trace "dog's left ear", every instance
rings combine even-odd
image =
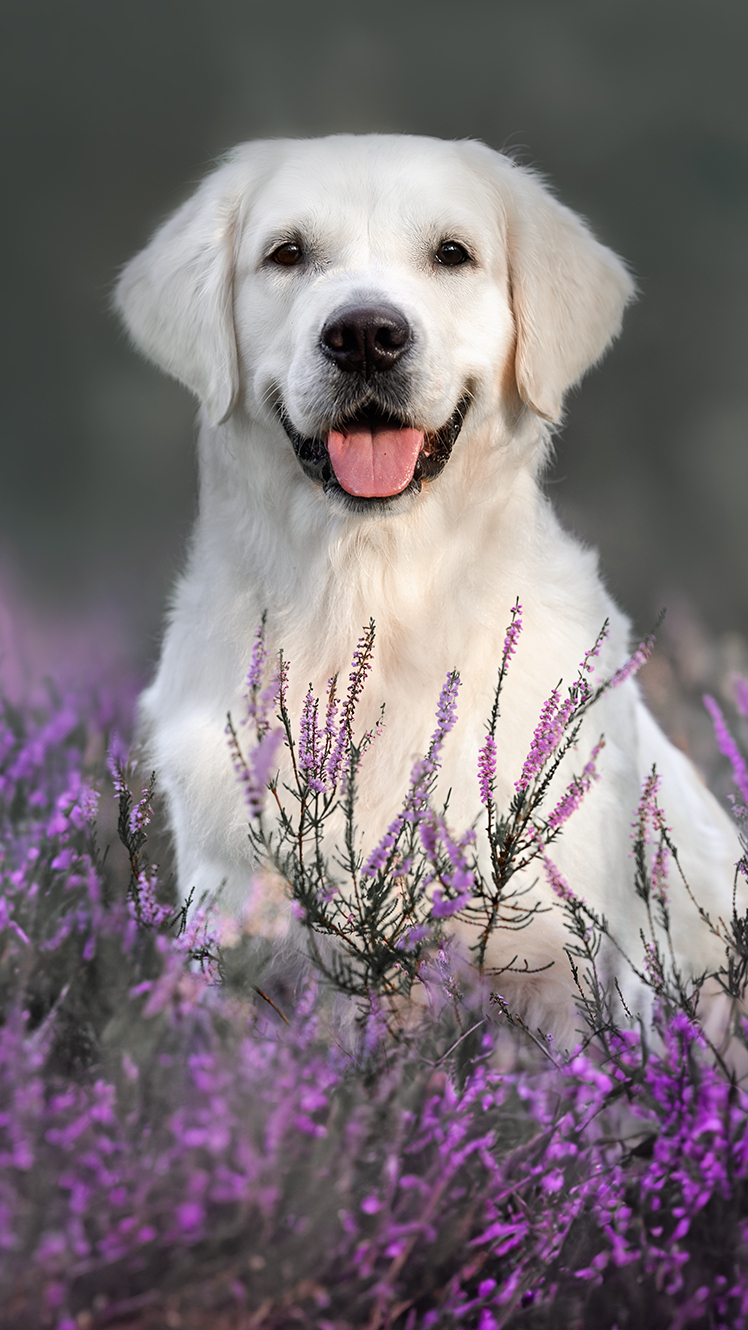
[[[537,175],[478,142],[463,145],[497,189],[506,232],[512,304],[516,327],[515,377],[520,398],[540,416],[554,423],[561,419],[564,394],[602,355],[621,327],[623,311],[635,292],[635,285],[621,258],[597,241],[583,219],[559,203]]]
[[[205,179],[193,197],[162,225],[146,248],[124,267],[113,300],[139,350],[196,394],[203,403],[210,423],[219,424],[231,414],[239,392],[239,375],[233,311],[233,278],[242,207],[250,193],[264,144],[249,144],[237,149],[231,159]]]
[[[559,203],[532,173],[512,165],[512,204],[507,211],[510,281],[517,340],[514,372],[521,399],[543,418],[555,423],[561,418],[564,394],[603,354],[613,338],[620,332],[624,309],[635,294],[635,285],[621,258],[597,241],[581,218]]]

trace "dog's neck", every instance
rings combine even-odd
[[[513,430],[478,420],[466,428],[443,475],[403,510],[389,516],[350,514],[335,508],[321,490],[303,474],[283,433],[271,426],[252,424],[239,412],[217,430],[203,427],[200,437],[200,509],[194,535],[188,583],[203,584],[202,596],[226,625],[236,620],[237,612],[247,616],[240,633],[251,631],[266,610],[272,637],[293,659],[316,673],[312,656],[333,660],[336,669],[344,665],[363,626],[373,617],[377,625],[378,657],[383,664],[390,653],[400,661],[415,653],[421,678],[437,635],[444,636],[442,605],[454,602],[462,606],[461,639],[442,643],[442,652],[453,664],[467,655],[465,633],[482,632],[486,605],[511,604],[536,578],[549,538],[559,542],[559,529],[536,481],[546,446],[542,424],[529,415]],[[456,533],[460,533],[459,558],[455,558]],[[215,598],[220,596],[226,614],[219,612]]]

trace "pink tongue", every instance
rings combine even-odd
[[[362,425],[343,433],[331,430],[327,438],[327,447],[337,481],[345,491],[354,496],[369,497],[384,497],[397,495],[406,488],[413,477],[418,456],[424,444],[424,433],[414,429],[399,429]]]

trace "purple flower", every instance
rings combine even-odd
[[[491,733],[488,733],[485,741],[479,753],[478,764],[478,775],[480,795],[482,804],[487,807],[492,797],[495,782],[497,749],[495,741]]]
[[[246,682],[246,688],[248,704],[260,689],[263,681],[267,657],[265,634],[265,615],[263,617],[255,635],[251,661]]]
[[[396,846],[405,821],[402,812],[393,820],[388,829],[366,861],[362,869],[362,877],[370,878],[387,869]]]
[[[578,668],[577,678],[569,688],[566,698],[561,702],[559,683],[543,706],[520,777],[515,783],[515,787],[520,793],[528,789],[533,780],[542,775],[547,765],[556,753],[568,731],[581,716],[583,710],[594,698],[587,676],[592,670],[591,662],[598,654],[609,630],[605,623],[592,647],[585,654]],[[581,779],[583,787],[580,794],[578,783],[576,802],[572,790],[567,791],[567,817],[573,811],[592,780],[597,778],[594,773],[587,772]],[[560,805],[555,812],[557,817],[566,820],[562,815],[564,811]],[[600,745],[595,749],[594,758],[600,752]]]
[[[611,677],[608,683],[608,688],[616,688],[639,671],[649,658],[654,648],[655,640],[653,633],[642,641],[630,657]]]
[[[585,654],[578,668],[578,673],[580,680],[584,678],[584,675],[593,673],[593,668],[592,661],[598,657],[602,648],[603,644],[607,639],[609,635],[609,625],[607,619],[601,629],[593,645]]]
[[[318,794],[335,789],[349,758],[353,741],[353,729],[358,702],[372,665],[374,642],[374,625],[372,621],[358,642],[352,658],[347,694],[338,714],[337,679],[328,680],[324,727],[321,731],[318,726],[319,703],[310,689],[305,700],[301,724],[300,749],[300,767],[312,790]],[[374,735],[365,736],[361,746],[366,747]],[[287,677],[287,666],[284,681]]]
[[[180,1229],[184,1231],[191,1232],[200,1228],[204,1222],[205,1214],[203,1206],[195,1202],[187,1202],[177,1207],[175,1214],[176,1221]]]
[[[475,832],[471,829],[460,839],[453,838],[443,818],[432,813],[420,823],[420,834],[427,856],[427,861],[433,866],[424,880],[424,888],[437,880],[440,885],[434,889],[431,916],[436,919],[454,916],[471,900],[474,886],[474,870],[467,853],[475,842]]]
[[[667,899],[668,867],[671,855],[670,849],[665,841],[661,839],[653,855],[651,872],[652,886],[656,896],[664,903]]]
[[[535,837],[539,856],[543,865],[547,882],[559,899],[568,904],[578,904],[578,898],[569,886],[557,865],[550,859],[540,833],[536,830]]]
[[[324,766],[325,753],[324,742],[324,734],[319,730],[317,721],[319,704],[310,687],[303,704],[299,730],[298,759],[299,769],[305,777],[310,789],[317,794],[325,793]]]
[[[714,698],[706,694],[703,697],[704,703],[711,716],[715,735],[719,749],[728,759],[731,765],[733,781],[739,790],[744,804],[748,805],[748,766],[728,728],[722,712]]]
[[[246,709],[242,724],[253,726],[258,741],[263,739],[271,724],[271,715],[280,699],[280,677],[277,671],[264,687],[267,661],[267,653],[265,635],[265,616],[256,632],[252,656],[244,691]]]
[[[359,640],[352,658],[348,690],[342,706],[338,726],[337,738],[329,760],[328,773],[328,780],[331,786],[336,786],[353,738],[353,725],[359,700],[372,665],[375,633],[372,620]],[[328,687],[328,711],[326,719],[327,725],[332,726],[331,704],[332,700],[332,688],[331,683]]]
[[[279,728],[266,730],[263,736],[245,758],[239,746],[235,731],[229,722],[226,729],[237,778],[242,786],[245,800],[251,817],[258,818],[263,810],[266,791],[276,764],[277,751],[283,738],[283,731]]]
[[[656,797],[661,784],[661,776],[654,768],[645,779],[633,826],[632,834],[647,844],[649,837],[650,829],[656,825],[659,812],[659,808]]]
[[[431,738],[430,749],[436,759],[446,736],[455,725],[457,717],[457,698],[460,686],[460,676],[455,670],[449,674],[441,690],[436,713],[437,726]]]
[[[522,615],[523,609],[521,603],[517,600],[511,611],[511,621],[506,631],[503,648],[501,666],[502,674],[506,669],[509,661],[515,653],[517,644],[523,625]]]
[[[232,759],[251,817],[258,818],[262,814],[266,791],[276,767],[277,751],[284,737],[284,730],[279,726],[271,726],[271,714],[278,705],[283,713],[287,709],[288,665],[280,652],[277,670],[267,685],[263,688],[267,662],[265,635],[265,615],[256,633],[245,690],[246,712],[241,725],[251,725],[254,731],[254,743],[245,757],[230,715],[226,728]],[[316,706],[309,693],[302,716],[302,743],[305,755],[313,767],[316,760]]]
[[[667,872],[671,854],[667,841],[670,833],[657,799],[661,781],[660,775],[653,769],[644,782],[641,796],[632,828],[632,837],[643,846],[649,845],[653,837],[657,839],[657,844],[652,858],[651,869],[651,883],[656,896],[664,903],[667,899]]]
[[[430,915],[435,919],[452,917],[468,904],[471,898],[471,891],[467,890],[455,897],[446,897],[441,888],[435,888],[433,895],[433,901]]]
[[[407,823],[419,824],[427,814],[433,780],[439,768],[441,750],[444,740],[457,721],[457,697],[460,685],[459,673],[451,671],[441,690],[436,713],[436,724],[426,756],[415,763],[411,773],[410,782],[402,810],[390,824],[386,832],[365,863],[361,873],[365,877],[372,877],[376,873],[386,870]]]
[[[589,759],[583,770],[581,776],[573,778],[567,789],[552,811],[548,818],[548,827],[554,830],[559,829],[579,806],[592,784],[599,779],[599,773],[596,766],[597,757],[604,746],[605,741],[602,737],[593,749]]]
[[[560,693],[557,686],[544,704],[533,737],[529,752],[525,760],[520,778],[515,783],[515,788],[519,791],[526,790],[534,778],[542,772],[548,760],[555,750],[563,735],[565,715],[561,711],[559,704]]]

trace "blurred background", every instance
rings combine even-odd
[[[748,474],[748,7],[743,0],[381,0],[377,4],[169,0],[4,0],[1,51],[4,298],[0,451],[0,563],[11,597],[73,626],[85,616],[144,669],[155,655],[164,598],[181,560],[195,502],[192,399],[133,354],[107,307],[116,273],[226,147],[251,137],[370,130],[480,138],[547,173],[565,202],[589,218],[599,237],[629,260],[641,288],[619,344],[572,399],[548,485],[568,525],[600,549],[608,585],[645,631],[662,607],[698,656],[699,642],[721,640],[737,661],[748,626],[746,535]]]

